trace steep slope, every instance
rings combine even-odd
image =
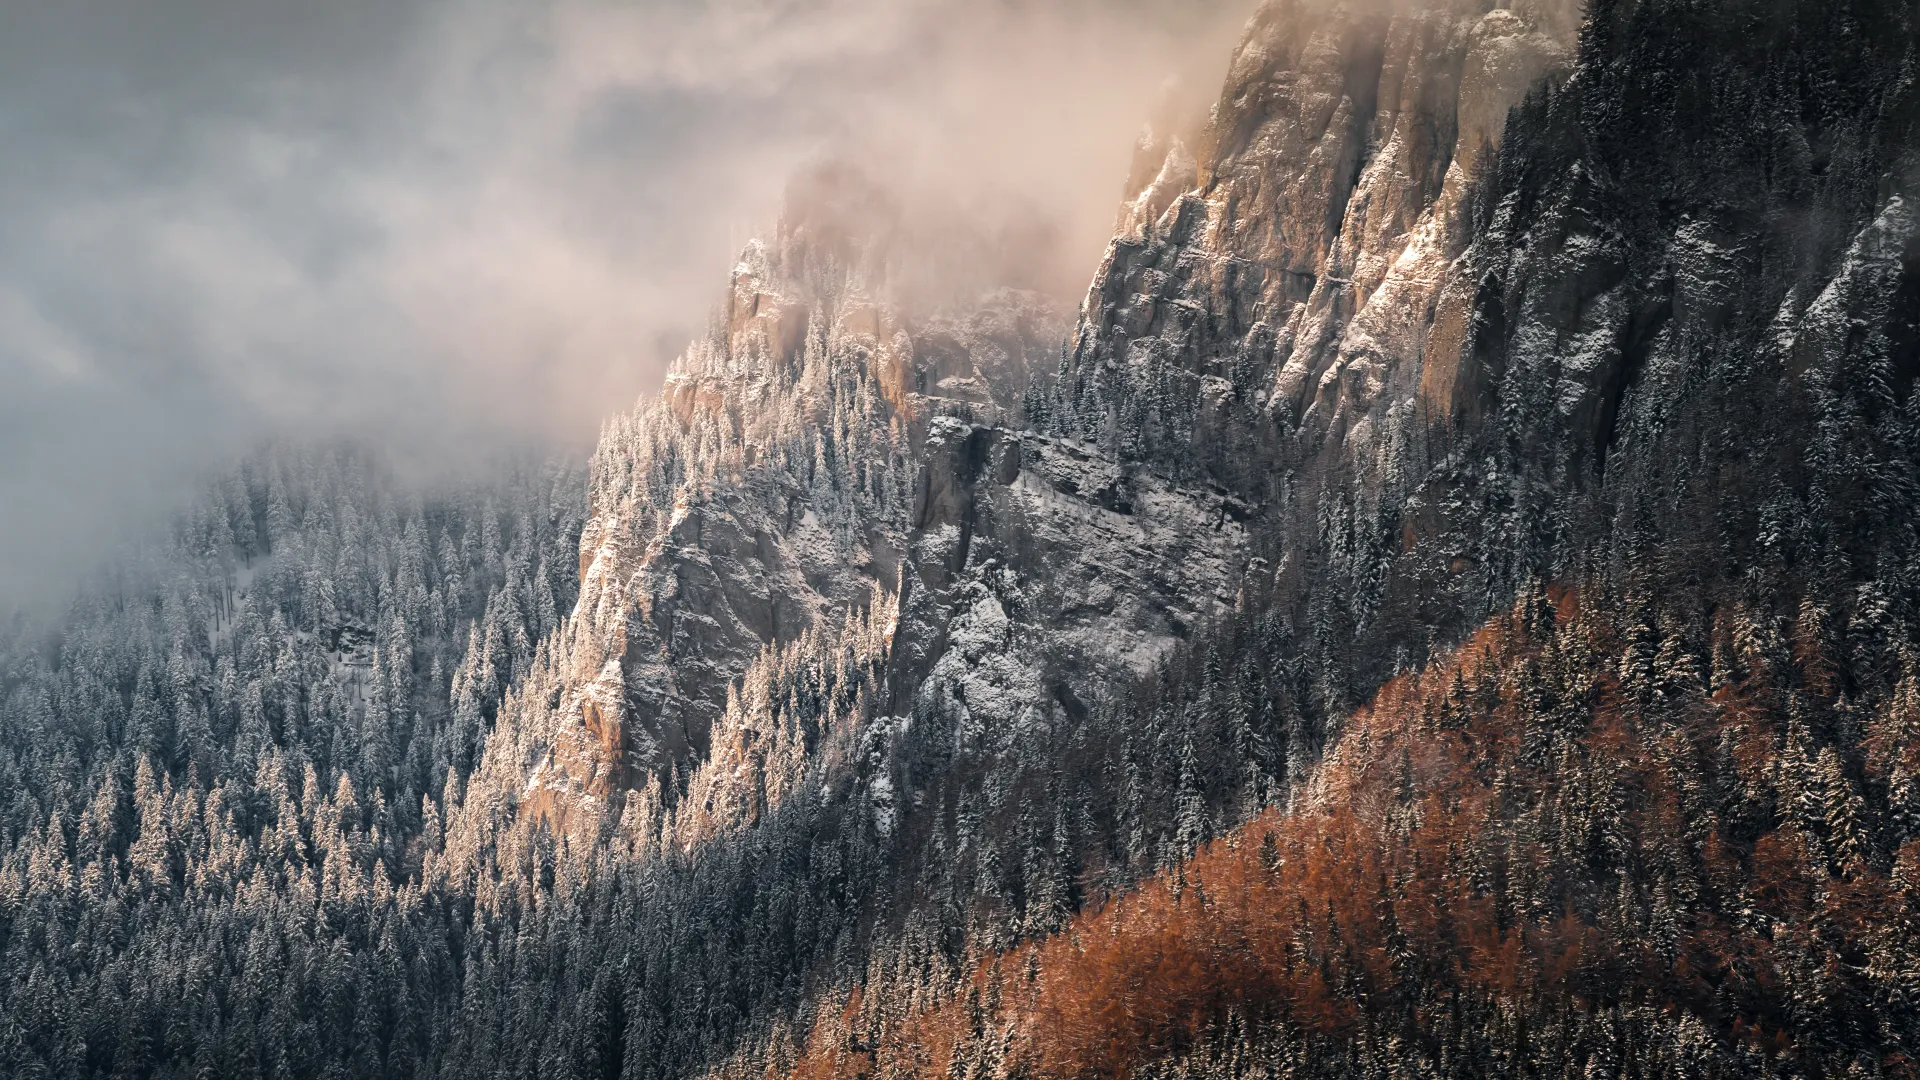
[[[582,539],[580,600],[544,657],[552,704],[521,697],[507,735],[514,749],[495,770],[535,815],[566,824],[584,807],[586,828],[651,776],[681,777],[705,755],[731,686],[756,657],[864,611],[898,588],[912,523],[917,447],[936,412],[955,409],[994,418],[1025,388],[1035,359],[1053,355],[1059,323],[1039,296],[1000,289],[960,312],[909,312],[891,298],[888,263],[895,243],[884,194],[843,169],[796,183],[782,228],[773,240],[748,245],[711,334],[676,365],[660,395],[608,424],[592,466],[592,513]]]
[[[1838,361],[1847,318],[1887,327],[1903,290],[1908,212],[1901,198],[1912,92],[1898,56],[1911,30],[1882,4],[1817,11],[1728,3],[1681,11],[1658,4],[1604,5],[1584,33],[1589,62],[1563,87],[1569,14],[1558,6],[1274,4],[1254,18],[1212,120],[1196,138],[1191,187],[1111,247],[1058,380],[1029,410],[1044,428],[1090,441],[1111,456],[1224,489],[1253,508],[1258,554],[1274,567],[1273,596],[1301,624],[1341,638],[1342,693],[1363,693],[1446,638],[1467,633],[1529,578],[1562,572],[1613,515],[1594,501],[1611,455],[1637,422],[1673,436],[1679,399],[1712,429],[1737,413],[1731,399],[1693,401],[1704,379],[1748,380],[1755,390]],[[1510,130],[1522,145],[1489,155],[1476,140],[1499,131],[1509,105],[1522,105]],[[1777,65],[1822,73],[1789,87],[1766,73]],[[1783,454],[1812,439],[1802,428],[1775,444]],[[1762,369],[1730,369],[1734,356],[1751,356]],[[1178,146],[1159,179],[1180,175]],[[1896,396],[1913,373],[1896,360]]]
[[[1221,100],[1202,130],[1167,140],[1165,165],[1122,216],[1123,230],[1096,276],[1076,339],[1062,419],[1135,455],[1191,450],[1185,465],[1265,502],[1279,482],[1256,464],[1274,456],[1280,429],[1363,463],[1384,452],[1405,422],[1395,411],[1426,368],[1453,364],[1445,342],[1429,342],[1450,266],[1471,240],[1466,198],[1479,161],[1499,140],[1507,113],[1529,92],[1564,74],[1571,58],[1575,3],[1348,5],[1293,2],[1264,4],[1238,47]]]
[[[1448,636],[1468,632],[1495,598],[1541,568],[1489,534],[1499,519],[1474,510],[1459,518],[1442,512],[1462,486],[1438,474],[1471,458],[1448,449],[1454,422],[1483,431],[1482,414],[1455,405],[1451,387],[1481,378],[1461,328],[1481,325],[1472,259],[1474,178],[1489,168],[1510,108],[1564,80],[1571,66],[1578,5],[1463,3],[1361,5],[1275,2],[1262,5],[1237,49],[1222,96],[1205,124],[1166,146],[1166,164],[1121,216],[1131,231],[1115,239],[1089,293],[1071,351],[1051,389],[1028,406],[1042,427],[1089,441],[1113,457],[1228,493],[1249,508],[1272,592],[1296,620],[1355,643],[1312,663],[1333,672],[1322,692],[1346,704]]]
[[[1910,650],[1897,691],[1857,717],[1857,732],[1828,745],[1815,730],[1836,702],[1822,689],[1835,658],[1802,640],[1795,656],[1725,626],[1710,658],[1663,646],[1660,668],[1617,665],[1647,615],[1687,616],[1594,591],[1557,600],[1536,592],[1423,674],[1395,680],[1358,714],[1294,808],[1265,813],[1048,940],[987,958],[937,1005],[903,1009],[901,987],[882,980],[816,1027],[792,1075],[817,1079],[851,1076],[1642,1076],[1747,1077],[1911,1072],[1920,1031],[1912,996],[1920,986],[1920,836],[1914,830],[1920,759],[1920,674]]]
[[[660,400],[608,430],[596,476],[596,511],[582,549],[583,597],[566,639],[560,706],[501,773],[530,772],[530,809],[545,816],[560,796],[602,800],[701,759],[730,685],[762,649],[840,619],[878,590],[897,591],[900,615],[879,709],[897,716],[929,710],[960,739],[1006,752],[1034,725],[1077,721],[1091,696],[1148,673],[1177,641],[1235,604],[1258,553],[1245,523],[1273,503],[1282,454],[1270,418],[1308,407],[1302,381],[1394,365],[1408,391],[1426,329],[1387,324],[1436,305],[1446,263],[1464,244],[1462,206],[1473,162],[1513,102],[1567,62],[1571,19],[1556,6],[1502,10],[1469,4],[1388,14],[1359,8],[1272,4],[1250,26],[1196,166],[1177,137],[1150,189],[1128,198],[1142,232],[1116,243],[1090,297],[1060,391],[1033,377],[1046,350],[1041,321],[1008,313],[1004,292],[977,314],[927,321],[889,300],[890,227],[880,198],[846,173],[806,180],[776,242],[751,248],[735,274],[722,329],[677,368]],[[1409,411],[1375,390],[1313,421],[1361,430],[1355,448],[1330,435],[1330,459],[1384,457],[1407,439]],[[1117,377],[1156,413],[1124,446],[1104,388]],[[1157,205],[1195,167],[1206,173],[1200,191]],[[855,469],[853,501],[816,464]],[[792,442],[808,423],[827,430],[818,453]],[[853,268],[840,282],[817,277],[829,263]],[[915,473],[911,509],[898,495],[904,473]],[[1276,389],[1235,390],[1256,371]],[[868,487],[892,493],[867,505]],[[1028,411],[1042,430],[1021,432]]]
[[[884,664],[856,717],[925,715],[950,730],[956,745],[991,754],[1015,751],[1023,732],[1083,717],[1088,695],[1144,676],[1185,634],[1231,607],[1250,558],[1242,504],[1218,492],[1185,489],[1148,469],[1127,466],[1073,441],[1022,431],[1021,408],[1039,374],[1052,365],[1065,329],[1039,296],[998,288],[966,307],[916,310],[894,285],[899,248],[913,237],[893,232],[884,192],[848,171],[799,180],[776,238],[747,247],[713,334],[678,363],[660,396],[608,425],[593,463],[593,511],[582,538],[580,601],[494,739],[496,751],[481,780],[532,820],[553,822],[585,838],[624,814],[627,793],[652,790],[641,816],[654,820],[692,784],[706,825],[683,840],[735,822],[768,786],[762,749],[741,742],[769,720],[725,708],[751,663],[808,639],[811,653],[837,653],[841,627],[893,610],[873,659]],[[708,760],[719,720],[723,752]]]
[[[668,835],[698,876],[766,843],[821,845],[832,825],[850,893],[804,992],[780,991],[796,1019],[825,1022],[861,983],[888,1001],[862,1023],[963,990],[970,958],[1057,921],[1295,788],[1348,707],[1461,636],[1539,577],[1672,598],[1646,621],[1676,672],[1735,595],[1759,625],[1811,606],[1839,626],[1869,617],[1898,637],[1910,541],[1894,527],[1913,453],[1900,348],[1912,228],[1901,191],[1911,123],[1899,65],[1914,28],[1871,3],[1834,14],[1642,6],[1599,10],[1575,53],[1565,10],[1468,4],[1386,9],[1271,3],[1251,25],[1210,123],[1141,169],[1058,376],[1034,383],[1017,410],[935,416],[908,443],[915,487],[887,612],[758,664],[724,721],[715,753],[680,793],[669,784],[628,804],[641,853]],[[725,1072],[785,1071],[807,1043],[779,1010],[732,1030],[749,1038]],[[1787,118],[1830,159],[1759,149]],[[648,1030],[709,1026],[682,1002],[655,1015]],[[1858,694],[1891,695],[1886,665],[1863,660]],[[775,997],[734,989],[720,998],[750,1014]],[[1765,74],[1779,62],[1810,73],[1788,86]],[[702,846],[748,824],[739,845]],[[648,974],[649,994],[685,983]],[[1234,674],[1266,662],[1271,678]]]
[[[1917,229],[1913,13],[1899,6],[1644,3],[1595,5],[1567,80],[1526,97],[1454,201],[1444,269],[1410,239],[1375,288],[1398,330],[1329,301],[1320,272],[1290,297],[1262,273],[1345,266],[1341,290],[1367,291],[1363,262],[1341,262],[1358,218],[1326,240],[1317,264],[1283,198],[1234,203],[1233,176],[1204,168],[1143,234],[1116,242],[1052,396],[1030,411],[1124,459],[1201,477],[1256,504],[1252,529],[1280,572],[1252,608],[1296,624],[1322,701],[1365,695],[1540,577],[1560,577],[1595,599],[1594,622],[1542,655],[1498,627],[1453,690],[1443,667],[1409,700],[1403,685],[1343,725],[1312,788],[1267,822],[1279,847],[1262,861],[1255,829],[1036,949],[1006,952],[933,993],[913,963],[884,964],[787,1051],[813,1075],[1399,1075],[1900,1075],[1913,1064],[1910,724],[1920,399],[1910,347]],[[1345,7],[1315,24],[1276,2],[1256,22],[1203,147],[1233,145],[1245,80],[1300,27],[1343,86],[1372,69],[1343,52]],[[1265,180],[1321,193],[1317,157],[1297,155]],[[1205,693],[1175,696],[1174,710],[1209,711]],[[1280,107],[1274,146],[1286,146],[1294,114]],[[1339,116],[1330,77],[1312,99]],[[1584,671],[1570,692],[1551,671]]]
[[[349,992],[355,941],[370,944],[440,842],[441,810],[473,766],[505,686],[521,678],[574,595],[571,561],[586,509],[580,464],[508,463],[485,481],[422,492],[366,446],[268,447],[211,484],[152,546],[79,595],[64,618],[51,626],[24,619],[0,633],[0,1076],[312,1075],[329,1068],[366,1074],[368,1057],[317,1019],[304,988]],[[406,1005],[396,990],[383,996],[381,1025]]]

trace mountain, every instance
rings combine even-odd
[[[1267,1],[1250,21],[1209,114],[1158,120],[1140,141],[1109,246],[1077,314],[1019,286],[1018,259],[964,223],[919,221],[878,176],[827,163],[796,177],[779,227],[744,251],[712,323],[652,398],[608,423],[584,479],[564,469],[449,498],[403,494],[353,456],[249,464],[184,519],[157,575],[89,594],[59,627],[13,631],[0,670],[0,1060],[11,1075],[803,1077],[1906,1076],[1920,1060],[1920,393],[1920,96],[1915,12],[1888,0]]]

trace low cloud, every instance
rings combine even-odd
[[[885,146],[908,184],[938,181],[941,204],[1049,236],[1037,283],[1067,294],[1084,285],[1109,228],[1134,135],[1170,76],[1216,81],[1250,0],[413,0],[75,0],[42,6],[2,0],[10,8],[0,58],[0,388],[0,600],[64,591],[76,569],[100,557],[129,519],[173,505],[196,476],[270,434],[371,436],[422,467],[444,468],[516,440],[588,443],[602,418],[650,388],[706,316],[740,243],[774,217],[785,180],[802,161],[838,146]]]

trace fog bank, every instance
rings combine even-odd
[[[269,435],[374,437],[420,466],[459,464],[502,439],[591,440],[599,418],[647,389],[703,321],[740,243],[774,217],[782,185],[798,163],[842,145],[883,145],[917,177],[938,177],[949,204],[1018,221],[1049,237],[1036,276],[1062,293],[1084,285],[1111,222],[1133,137],[1168,77],[1182,71],[1211,91],[1249,2],[1177,0],[645,0],[409,0],[74,0],[50,6],[7,0],[0,73],[0,361],[0,599],[59,590],[129,519],[170,506],[194,477]]]

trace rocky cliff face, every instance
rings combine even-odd
[[[1032,294],[989,290],[969,309],[918,310],[887,285],[890,254],[904,240],[884,195],[847,172],[818,173],[799,186],[783,229],[742,256],[714,333],[678,366],[660,397],[610,425],[595,466],[594,513],[583,540],[581,601],[551,655],[555,682],[508,765],[538,815],[616,807],[658,775],[665,805],[692,789],[710,825],[751,817],[768,780],[747,712],[728,712],[728,691],[757,659],[820,630],[816,661],[843,653],[832,635],[882,602],[891,614],[838,711],[843,723],[942,724],[956,752],[1011,753],[1025,731],[1075,722],[1096,698],[1147,672],[1191,631],[1239,605],[1277,602],[1333,651],[1316,659],[1330,707],[1377,683],[1565,559],[1579,491],[1595,490],[1633,380],[1686,368],[1685,351],[1734,318],[1752,250],[1736,223],[1685,216],[1646,236],[1622,223],[1616,182],[1582,160],[1577,131],[1540,132],[1598,92],[1591,74],[1567,87],[1578,17],[1572,2],[1353,5],[1272,0],[1253,18],[1206,124],[1162,124],[1143,139],[1112,242],[1057,372],[1047,371],[1060,323]],[[1795,341],[1836,267],[1809,263],[1779,291],[1773,341]],[[1521,136],[1561,147],[1520,189],[1500,171],[1499,142],[1516,122]]]
[[[1031,726],[1068,723],[1084,717],[1087,700],[1147,675],[1188,632],[1231,609],[1251,557],[1242,504],[1216,492],[1183,488],[1149,470],[1115,460],[1080,442],[941,418],[929,434],[895,666],[897,686],[915,686],[920,705],[955,726],[955,750],[1012,753]]]
[[[987,293],[971,308],[909,311],[888,295],[886,218],[860,225],[802,183],[777,236],[747,246],[712,332],[675,366],[659,396],[609,423],[593,463],[591,515],[581,543],[581,598],[546,653],[544,700],[520,697],[500,774],[525,776],[520,801],[537,815],[597,820],[655,774],[671,783],[704,758],[731,687],[757,657],[864,613],[897,589],[910,540],[918,448],[935,413],[959,410],[992,422],[1015,406],[1035,364],[1055,356],[1061,322],[1040,296],[1004,289]]]
[[[1248,26],[1211,119],[1197,130],[1143,141],[1142,157],[1165,154],[1157,174],[1137,165],[1134,178],[1153,177],[1129,197],[1119,236],[1095,278],[1075,341],[1070,424],[1110,441],[1124,429],[1145,457],[1191,446],[1200,453],[1185,464],[1262,502],[1276,491],[1272,463],[1283,435],[1364,461],[1386,449],[1403,419],[1389,409],[1407,400],[1425,372],[1443,384],[1460,348],[1447,329],[1459,316],[1439,311],[1451,268],[1471,239],[1464,206],[1477,163],[1498,143],[1508,111],[1530,91],[1563,75],[1571,60],[1575,3],[1348,5],[1266,3]]]
[[[1814,301],[1859,273],[1858,254],[1904,243],[1873,240],[1901,216],[1891,171],[1876,185],[1858,174],[1894,165],[1905,81],[1862,74],[1808,96],[1753,87],[1751,108],[1772,117],[1743,137],[1727,119],[1727,94],[1701,72],[1746,60],[1771,16],[1713,11],[1680,16],[1644,5],[1606,5],[1584,40],[1621,53],[1572,77],[1579,4],[1320,5],[1273,0],[1252,19],[1208,123],[1144,139],[1115,241],[1095,278],[1059,379],[1031,410],[1047,429],[1245,501],[1278,598],[1303,622],[1337,627],[1357,644],[1356,688],[1370,687],[1441,638],[1463,632],[1531,576],[1552,576],[1613,511],[1574,507],[1599,492],[1609,456],[1635,424],[1672,424],[1662,408],[1709,376],[1707,357],[1743,352],[1806,371],[1805,340],[1832,361],[1834,314]],[[1859,39],[1853,11],[1799,27],[1790,47],[1811,64]],[[1866,325],[1880,325],[1901,284],[1882,274],[1875,299],[1856,296],[1845,304]],[[1629,49],[1659,56],[1670,85],[1640,85],[1624,74]],[[1877,129],[1831,120],[1882,89],[1892,95]]]
[[[1236,51],[1220,100],[1205,123],[1143,139],[1117,236],[1095,277],[1060,376],[1031,410],[1048,430],[1084,440],[1117,459],[1226,494],[1245,508],[1266,573],[1254,586],[1272,590],[1300,621],[1363,640],[1362,688],[1424,655],[1435,636],[1459,632],[1484,612],[1487,598],[1513,586],[1518,572],[1481,557],[1497,518],[1485,512],[1486,492],[1450,480],[1447,430],[1477,427],[1487,409],[1479,335],[1506,331],[1487,322],[1474,248],[1476,198],[1515,106],[1559,86],[1573,66],[1576,3],[1317,4],[1274,0],[1256,13]]]
[[[721,328],[673,372],[659,400],[610,427],[596,467],[595,513],[583,541],[581,600],[570,625],[551,752],[526,762],[541,813],[558,795],[603,800],[703,759],[728,688],[757,656],[891,594],[899,608],[876,710],[901,716],[917,706],[951,722],[956,745],[1006,752],[1031,725],[1071,722],[1098,696],[1146,673],[1194,628],[1233,608],[1253,569],[1262,588],[1271,572],[1246,527],[1275,494],[1278,430],[1310,427],[1331,447],[1383,453],[1408,415],[1388,407],[1411,396],[1450,262],[1465,248],[1464,195],[1477,157],[1498,138],[1508,107],[1568,63],[1572,17],[1553,4],[1411,8],[1279,3],[1261,9],[1236,54],[1221,104],[1203,131],[1167,129],[1144,141],[1115,242],[1088,298],[1060,395],[1045,391],[1055,322],[1033,296],[999,291],[968,312],[928,318],[905,313],[878,283],[892,226],[884,197],[847,172],[810,176],[775,241],[752,245],[735,272]],[[1115,438],[1128,409],[1152,413],[1132,439]],[[1117,381],[1133,401],[1105,404],[1102,390]],[[853,269],[841,284],[819,280],[828,265]],[[703,798],[734,806],[702,778]],[[835,469],[859,474],[843,493]]]
[[[1241,504],[1217,493],[1187,490],[1084,445],[1022,431],[1022,396],[1056,362],[1067,325],[1039,295],[998,287],[967,307],[916,308],[889,284],[892,236],[884,197],[852,173],[834,171],[797,184],[780,232],[743,253],[713,333],[677,363],[659,397],[608,424],[593,466],[592,512],[582,538],[580,600],[501,723],[481,783],[512,792],[519,811],[589,832],[623,812],[629,792],[649,790],[643,816],[691,796],[679,833],[684,841],[752,818],[790,781],[767,777],[776,736],[766,716],[729,704],[756,661],[787,654],[799,666],[841,654],[852,621],[868,628],[861,666],[881,665],[867,694],[842,706],[840,721],[906,713],[918,702],[953,718],[957,741],[1006,752],[1022,729],[1084,712],[1084,697],[1145,673],[1181,636],[1231,603],[1248,556]],[[812,721],[799,753],[809,761],[830,723]]]

